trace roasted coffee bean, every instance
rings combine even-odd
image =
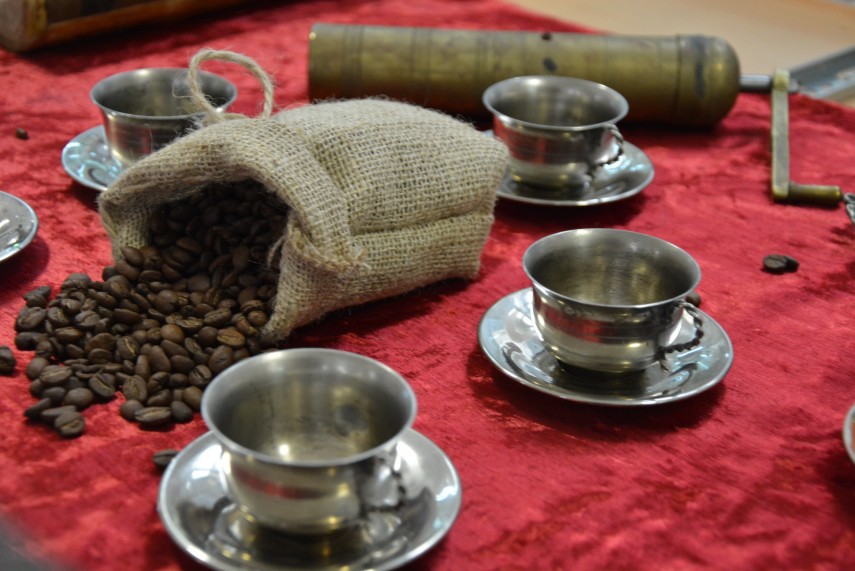
[[[93,291],[91,289],[90,298],[96,301],[102,308],[113,309],[117,307],[119,302],[116,297],[107,292],[103,291]]]
[[[189,374],[192,369],[196,366],[196,362],[188,356],[182,355],[174,355],[170,358],[171,370],[180,373]]]
[[[139,354],[140,346],[139,342],[133,336],[125,336],[118,339],[116,350],[119,357],[123,360],[135,360]]]
[[[36,307],[24,306],[20,312],[15,322],[15,330],[19,332],[28,331],[36,331],[38,328],[46,318],[46,309],[41,307]]]
[[[183,343],[186,336],[183,329],[176,324],[166,324],[160,327],[160,335],[161,339],[167,340],[179,345]]]
[[[29,138],[29,134],[27,130],[23,128],[19,127],[15,129],[15,135],[17,139],[22,140],[28,140]]]
[[[167,406],[146,406],[135,411],[134,416],[135,420],[143,427],[158,427],[170,423],[172,419],[171,409]]]
[[[71,325],[71,321],[62,308],[58,306],[50,307],[46,310],[46,316],[48,323],[52,325],[56,328],[66,327]]]
[[[185,317],[173,321],[173,323],[179,326],[185,333],[185,335],[195,335],[204,325],[203,320],[195,317]]]
[[[156,407],[169,406],[172,401],[172,391],[169,389],[162,389],[150,395],[145,402],[147,407]]]
[[[226,345],[221,345],[215,349],[210,355],[208,361],[208,366],[214,375],[218,374],[230,366],[234,363],[234,352],[232,348]]]
[[[69,412],[77,412],[74,406],[68,405],[64,405],[62,406],[57,406],[43,410],[39,415],[39,419],[46,424],[53,425],[56,419],[62,415]]]
[[[692,304],[696,307],[700,306],[702,302],[702,298],[700,294],[697,290],[692,290],[686,298],[686,302],[687,301]]]
[[[33,396],[37,398],[41,398],[42,394],[45,390],[45,385],[41,380],[37,379],[31,382],[28,388],[29,393]]]
[[[217,336],[217,341],[223,345],[227,346],[233,349],[236,349],[244,346],[246,342],[246,336],[234,327],[228,327],[220,330]]]
[[[120,404],[119,413],[124,419],[132,422],[136,422],[136,412],[144,407],[143,403],[137,400],[128,400],[121,405]]]
[[[134,369],[133,371],[134,375],[138,376],[145,380],[147,380],[151,375],[152,371],[150,362],[147,356],[143,354],[137,355],[134,365]]]
[[[191,421],[194,416],[193,410],[185,403],[181,401],[177,401],[173,400],[169,405],[173,420],[179,423],[186,423]]]
[[[139,376],[135,375],[129,378],[122,383],[121,388],[122,393],[128,401],[133,400],[144,402],[148,399],[148,392],[146,380]]]
[[[217,336],[219,331],[215,327],[209,326],[204,326],[196,335],[197,340],[200,345],[206,347],[211,347],[217,344]]]
[[[182,400],[194,411],[199,411],[201,407],[201,403],[203,392],[200,387],[191,386],[184,389],[182,396]]]
[[[209,276],[200,274],[197,274],[188,279],[187,285],[188,291],[193,292],[202,292],[206,291],[210,288],[211,284],[211,280]]]
[[[93,403],[95,396],[93,392],[89,388],[79,387],[68,391],[65,396],[63,404],[74,406],[77,410],[82,410],[88,407]]]
[[[116,340],[115,336],[108,333],[101,333],[95,335],[86,342],[85,349],[88,352],[97,349],[102,349],[111,352],[116,348]]]
[[[105,364],[111,361],[113,354],[112,352],[105,349],[96,348],[88,352],[88,358],[92,363],[99,364]]]
[[[168,382],[168,386],[173,389],[177,389],[182,388],[189,386],[189,379],[187,374],[181,373],[175,373],[171,374]]]
[[[82,414],[75,411],[64,413],[55,419],[54,424],[54,428],[65,438],[72,438],[77,437],[83,434],[85,430],[85,420]]]
[[[786,255],[780,254],[771,254],[764,257],[763,264],[764,271],[774,274],[783,274],[798,271],[799,263],[796,259]]]
[[[25,376],[30,380],[34,380],[39,377],[42,371],[50,362],[45,358],[39,357],[34,357],[27,366],[25,370]]]
[[[40,307],[45,308],[51,292],[51,286],[40,286],[24,294],[23,297],[27,306],[34,307]]]
[[[54,333],[55,338],[61,343],[65,345],[77,343],[83,340],[85,336],[84,330],[69,326],[56,329]]]
[[[130,280],[137,280],[141,273],[139,266],[135,266],[125,259],[120,259],[115,264],[115,269],[116,273]]]
[[[190,355],[189,351],[181,344],[176,343],[172,341],[164,339],[162,340],[160,345],[166,355],[170,357],[179,356],[189,357]]]
[[[56,405],[48,398],[41,398],[38,402],[25,409],[24,414],[26,418],[35,420],[40,419],[42,413],[46,410]]]
[[[48,365],[43,369],[38,378],[46,387],[62,385],[70,379],[72,375],[72,371],[69,367],[58,365]]]
[[[37,332],[27,331],[23,331],[16,334],[14,343],[16,348],[23,351],[29,351],[34,349],[38,343],[46,338],[45,334]]]
[[[53,406],[57,406],[61,405],[68,391],[65,387],[58,386],[43,388],[39,396],[49,399],[52,402]]]
[[[220,327],[224,327],[230,323],[232,319],[232,313],[229,309],[223,308],[219,308],[209,312],[202,318],[202,322],[205,327],[211,327],[219,329]]]
[[[15,356],[10,347],[4,345],[0,345],[0,375],[12,375],[16,367],[17,363]]]
[[[208,366],[202,365],[197,365],[187,374],[189,383],[191,386],[203,389],[212,381],[214,374],[212,370]]]
[[[164,449],[155,452],[153,456],[153,462],[157,468],[165,469],[178,454],[178,450],[174,449]]]
[[[111,374],[104,373],[99,373],[87,380],[87,385],[97,399],[104,401],[110,400],[115,397],[116,389],[115,381]]]
[[[139,268],[143,265],[145,258],[141,250],[128,246],[123,246],[120,250],[123,259],[129,264],[135,267]]]
[[[120,308],[118,308],[113,311],[113,317],[117,322],[129,325],[133,325],[143,320],[143,315],[136,311]]]
[[[100,317],[98,313],[92,310],[83,310],[73,317],[73,322],[77,328],[85,330],[91,330],[98,324]]]
[[[152,372],[171,372],[172,370],[170,359],[159,345],[153,345],[147,355],[150,366]]]
[[[254,327],[259,328],[263,327],[267,323],[268,319],[267,315],[264,311],[260,310],[252,310],[247,313],[246,318],[249,323]]]
[[[61,286],[61,290],[86,290],[92,281],[90,276],[86,273],[78,272],[71,274],[66,278]]]

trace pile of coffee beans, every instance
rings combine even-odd
[[[84,409],[122,397],[119,414],[146,429],[191,421],[200,407],[203,391],[216,375],[234,363],[269,349],[259,333],[270,317],[280,274],[266,264],[267,254],[284,229],[287,206],[262,189],[249,185],[238,188],[211,188],[194,197],[166,205],[161,214],[150,218],[150,245],[139,248],[124,247],[114,265],[103,269],[100,282],[81,272],[68,276],[53,299],[51,286],[41,286],[24,295],[25,304],[15,322],[17,349],[35,353],[25,370],[31,394],[38,400],[23,413],[29,418],[46,423],[66,437],[80,436],[85,430]]]

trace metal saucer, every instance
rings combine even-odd
[[[398,447],[407,499],[402,508],[394,513],[371,514],[364,524],[355,529],[328,534],[311,535],[291,535],[264,528],[242,514],[228,496],[220,467],[221,446],[211,432],[201,436],[180,452],[172,461],[163,476],[158,497],[158,511],[166,529],[175,542],[197,561],[217,570],[235,570],[258,569],[274,571],[305,570],[389,570],[408,563],[426,552],[445,536],[459,513],[462,500],[460,480],[452,463],[440,448],[418,432],[411,430],[404,435]]]
[[[571,187],[556,190],[534,187],[514,180],[509,174],[504,177],[497,192],[499,197],[516,202],[541,205],[569,207],[583,207],[613,202],[625,199],[639,193],[654,179],[654,169],[652,163],[643,151],[628,142],[624,142],[624,153],[618,160],[611,164],[598,168],[594,175],[593,179],[587,187]]]
[[[62,152],[62,164],[69,176],[79,183],[90,188],[100,191],[105,191],[109,185],[113,183],[122,172],[123,168],[112,156],[106,141],[104,127],[99,125],[80,134],[70,141],[64,148]]]
[[[851,460],[855,463],[855,442],[853,442],[853,433],[855,430],[855,406],[852,406],[845,417],[843,425],[842,434],[845,448]]]
[[[38,230],[39,220],[34,210],[25,202],[16,196],[0,191],[0,262],[12,257],[27,246],[35,236]]]
[[[708,315],[698,309],[703,321],[705,334],[699,346],[676,356],[668,358],[667,367],[655,364],[641,371],[624,374],[610,374],[573,368],[560,364],[544,347],[532,319],[532,291],[528,288],[503,297],[487,311],[479,324],[478,337],[482,350],[495,366],[508,376],[526,386],[569,401],[610,406],[639,406],[656,405],[689,398],[713,387],[725,376],[733,363],[733,347],[724,330]],[[690,339],[694,333],[691,319],[686,315],[676,342],[680,343]]]

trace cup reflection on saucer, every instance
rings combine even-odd
[[[688,253],[674,245],[653,236],[623,230],[598,228],[566,231],[541,238],[528,248],[523,257],[523,268],[533,284],[533,317],[546,349],[564,364],[593,371],[619,373],[641,370],[662,359],[669,353],[687,350],[697,345],[703,334],[700,314],[686,299],[700,281],[701,273],[698,264]],[[676,343],[681,321],[687,312],[693,320],[695,332],[690,342]]]
[[[413,424],[417,403],[411,387],[399,374],[377,361],[351,353],[328,349],[301,348],[264,353],[238,363],[223,372],[206,388],[202,404],[202,417],[222,446],[223,478],[233,499],[249,520],[278,531],[300,534],[314,534],[343,530],[359,524],[373,511],[391,510],[402,503],[406,494],[397,467],[397,443]]]

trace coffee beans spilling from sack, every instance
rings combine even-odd
[[[50,286],[39,287],[24,296],[26,304],[17,317],[15,343],[19,350],[35,352],[24,373],[30,381],[30,393],[39,400],[25,411],[26,417],[52,425],[64,437],[80,436],[86,428],[82,411],[92,405],[124,399],[118,411],[124,418],[148,429],[192,420],[199,409],[203,390],[218,373],[240,360],[268,349],[258,333],[270,316],[279,274],[266,265],[266,255],[285,226],[286,206],[261,188],[213,188],[192,198],[168,204],[150,223],[151,244],[140,248],[125,247],[115,265],[105,268],[99,282],[82,273],[70,274],[52,300]]]

